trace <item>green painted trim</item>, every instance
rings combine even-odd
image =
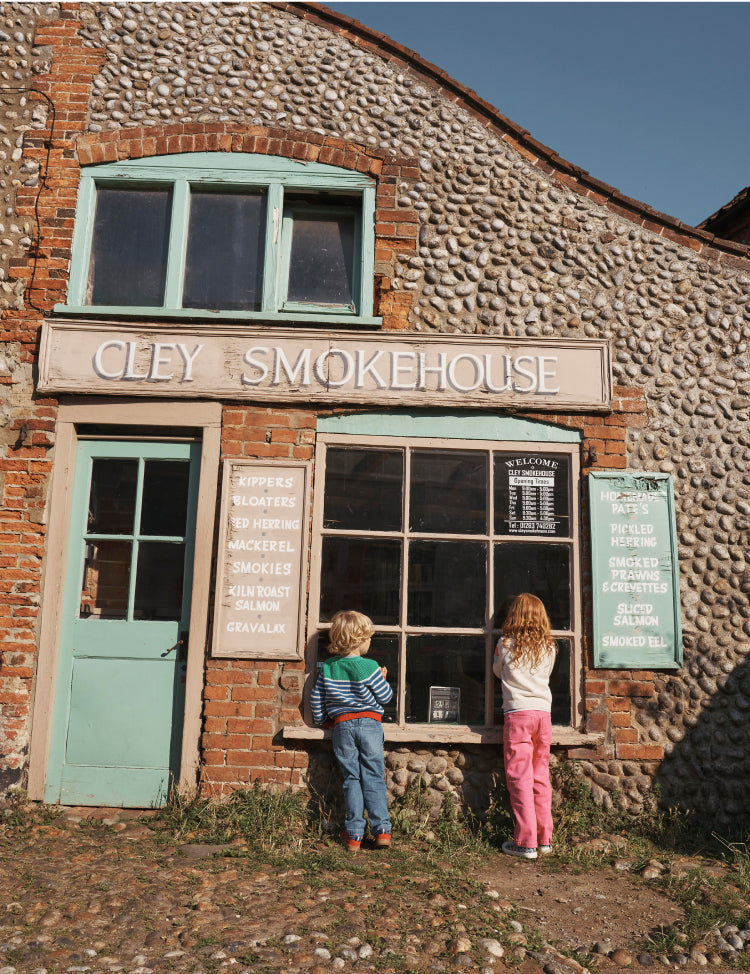
[[[187,180],[181,179],[174,182],[172,194],[172,205],[164,303],[165,308],[179,307],[182,303],[190,205],[190,192]]]
[[[237,184],[277,182],[295,186],[312,187],[334,184],[338,187],[361,188],[374,185],[374,180],[364,174],[320,163],[306,163],[281,157],[258,154],[198,152],[127,160],[121,162],[87,166],[85,172],[98,179],[184,179],[200,182],[231,182]]]
[[[373,299],[372,274],[367,270],[374,267],[375,245],[375,228],[376,210],[375,201],[376,195],[375,186],[363,190],[362,198],[361,243],[360,250],[359,311],[362,316],[371,316],[373,312]]]
[[[582,432],[541,422],[531,421],[509,416],[478,413],[443,413],[427,410],[414,413],[402,411],[382,413],[359,413],[317,419],[317,432],[365,436],[381,436],[496,441],[565,443],[581,443],[583,436]]]
[[[89,255],[91,250],[96,196],[96,185],[92,178],[84,174],[81,178],[78,195],[71,253],[71,261],[68,288],[68,300],[80,305],[84,304],[88,277],[88,260],[83,259],[85,255]]]
[[[305,327],[323,324],[341,324],[344,319],[348,327],[377,329],[382,327],[382,318],[361,316],[343,311],[337,314],[331,313],[329,308],[322,312],[306,309],[304,314],[275,312],[223,310],[216,311],[204,309],[120,306],[77,306],[58,304],[53,309],[55,314],[79,318],[92,317],[96,319],[111,317],[119,319],[130,318],[154,318],[165,322],[171,319],[184,319],[194,321],[255,321],[266,324],[293,325]]]

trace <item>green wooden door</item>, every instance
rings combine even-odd
[[[185,442],[80,440],[77,455],[52,732],[45,795],[46,802],[81,805],[151,807],[163,804],[179,768],[181,745],[200,444]]]

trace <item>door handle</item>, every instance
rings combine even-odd
[[[160,655],[163,658],[167,656],[174,651],[177,650],[177,660],[181,662],[187,662],[188,634],[185,630],[179,633],[180,637],[176,643]]]

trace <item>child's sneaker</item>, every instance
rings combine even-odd
[[[345,831],[341,833],[341,842],[345,849],[352,852],[359,852],[361,845],[361,840],[350,837]]]
[[[376,848],[387,849],[391,847],[391,834],[383,832],[375,835],[374,842]]]
[[[541,855],[550,855],[552,852],[552,845],[538,845],[538,853]]]
[[[520,847],[511,841],[505,841],[502,846],[502,852],[508,855],[531,860],[537,859],[537,849],[532,847]]]

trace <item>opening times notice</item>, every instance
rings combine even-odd
[[[681,654],[680,614],[676,574],[677,569],[672,481],[666,474],[614,475],[591,473],[590,480],[595,646],[595,664],[602,667],[655,666],[676,666]]]
[[[298,657],[300,653],[301,583],[308,493],[308,466],[304,464],[261,463],[254,461],[225,461],[221,514],[221,530],[213,652],[214,656],[280,658]]]
[[[514,534],[562,536],[568,533],[568,471],[566,458],[537,455],[523,455],[503,458],[501,464],[502,476],[498,485],[500,493],[500,510],[505,511],[503,533]]]

